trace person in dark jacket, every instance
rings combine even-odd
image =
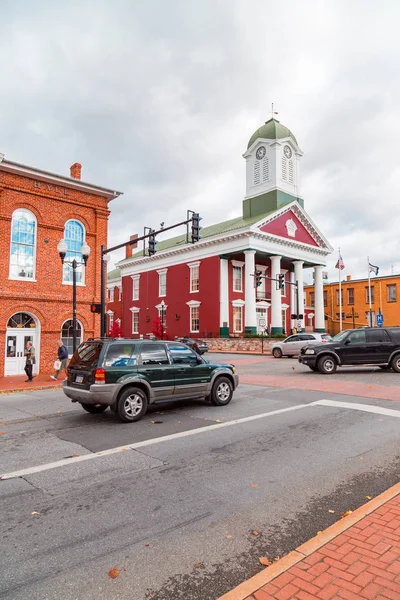
[[[68,351],[66,347],[63,343],[62,340],[59,340],[58,345],[58,360],[60,363],[60,365],[56,372],[54,376],[50,376],[53,380],[57,380],[60,373],[64,368],[65,371],[65,375],[67,378],[67,370],[66,370],[68,362]]]

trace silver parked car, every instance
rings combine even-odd
[[[305,345],[319,344],[325,342],[330,342],[332,339],[330,335],[317,333],[311,332],[313,333],[301,333],[292,335],[285,339],[272,345],[271,349],[272,355],[276,358],[280,358],[284,356],[291,356],[300,355],[301,350]]]

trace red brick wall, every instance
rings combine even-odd
[[[172,340],[176,336],[202,337],[208,333],[215,334],[219,333],[219,256],[201,260],[199,268],[199,292],[190,293],[190,270],[187,264],[179,264],[168,267],[167,276],[167,297],[159,297],[159,275],[156,270],[142,273],[140,277],[140,293],[139,300],[132,300],[132,276],[123,276],[123,311],[122,322],[124,337],[137,337],[132,334],[132,315],[130,308],[134,306],[140,309],[139,316],[139,333],[145,336],[152,333],[154,319],[159,316],[156,307],[163,299],[168,308],[166,312],[167,338]],[[200,330],[198,334],[190,333],[190,308],[186,303],[191,300],[200,301]]]
[[[62,323],[72,317],[72,285],[62,285],[62,266],[57,250],[57,244],[64,234],[65,222],[70,219],[78,219],[86,228],[86,240],[91,249],[86,272],[86,286],[77,286],[77,317],[83,323],[85,337],[99,335],[100,322],[99,315],[90,313],[90,303],[100,301],[100,246],[107,241],[108,202],[106,197],[69,188],[67,183],[58,187],[41,182],[39,187],[32,178],[8,173],[0,169],[0,372],[0,376],[4,374],[5,336],[7,321],[16,312],[30,312],[40,320],[41,332],[40,372],[52,372]],[[19,208],[27,208],[37,217],[36,281],[9,280],[9,266],[11,223],[13,211]]]

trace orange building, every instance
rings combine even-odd
[[[373,326],[377,326],[377,314],[383,314],[383,326],[400,326],[400,275],[371,277],[371,317]],[[342,329],[348,329],[364,327],[369,325],[369,318],[370,306],[369,299],[368,278],[360,279],[352,279],[349,274],[342,282]],[[340,313],[339,282],[324,283],[324,308],[326,329],[332,336],[340,331]],[[312,309],[314,305],[314,285],[307,285],[305,289],[305,298],[306,308]]]
[[[109,202],[119,196],[119,192],[81,181],[81,165],[77,163],[71,167],[70,176],[59,175],[6,160],[0,152],[0,375],[23,375],[25,362],[24,349],[27,341],[32,341],[36,351],[35,373],[53,373],[53,364],[57,354],[57,341],[62,338],[70,353],[72,349],[72,275],[70,261],[75,258],[78,262],[82,261],[81,247],[85,241],[91,250],[86,269],[79,265],[77,275],[77,333],[78,343],[85,337],[99,335],[100,323],[99,315],[91,313],[90,304],[100,300],[101,244],[106,245],[109,210]],[[56,245],[63,238],[67,246],[66,260],[63,267]]]

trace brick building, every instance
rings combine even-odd
[[[371,304],[372,310],[371,314],[372,322],[376,327],[378,314],[383,314],[384,326],[400,326],[400,275],[371,277]],[[369,301],[368,278],[353,279],[349,274],[341,284],[342,292],[342,329],[348,329],[369,326]],[[327,331],[332,335],[338,334],[340,327],[340,313],[339,282],[324,283],[323,293],[325,320]],[[305,286],[306,310],[313,310],[315,302],[315,296],[314,285]]]
[[[246,161],[246,194],[242,204],[242,213],[239,217],[202,228],[200,240],[193,243],[183,234],[157,243],[155,255],[149,256],[140,251],[127,249],[126,257],[117,264],[119,271],[112,272],[108,287],[114,301],[108,304],[108,310],[121,315],[123,334],[129,337],[151,334],[154,319],[164,314],[167,338],[186,335],[193,337],[237,336],[264,331],[267,325],[272,334],[288,333],[295,327],[299,329],[308,328],[311,322],[317,331],[323,331],[325,326],[324,318],[322,269],[332,248],[304,209],[304,201],[300,194],[300,164],[303,154],[292,132],[275,119],[270,119],[252,134],[243,157]],[[313,268],[316,284],[315,307],[305,312],[303,288],[304,271],[308,268]],[[255,286],[255,275],[259,271],[261,285]],[[279,276],[283,278],[282,287],[278,283]],[[295,313],[301,315],[299,319],[292,318]]]
[[[61,336],[70,351],[72,347],[72,271],[68,264],[62,265],[57,249],[58,242],[64,237],[68,245],[66,260],[81,259],[80,249],[83,242],[87,241],[91,251],[86,269],[79,267],[77,274],[77,301],[78,341],[84,337],[98,335],[100,326],[99,316],[90,312],[90,304],[100,300],[100,247],[107,242],[108,202],[121,193],[81,181],[81,166],[77,163],[71,167],[69,178],[9,161],[0,153],[0,376],[22,374],[25,362],[24,348],[27,341],[31,340],[36,349],[36,363],[33,373],[52,372],[57,349],[57,342]]]

